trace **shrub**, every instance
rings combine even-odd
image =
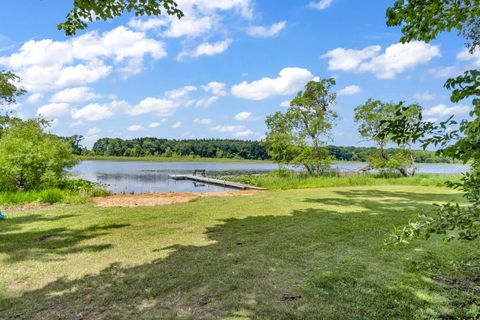
[[[43,203],[54,204],[62,201],[64,197],[64,193],[59,189],[47,189],[49,190],[44,190],[39,193],[39,201]]]
[[[0,173],[0,189],[6,191],[15,191],[38,190],[50,188],[57,188],[64,177],[64,169],[71,167],[76,163],[76,161],[68,144],[59,140],[56,136],[44,132],[45,121],[39,120],[30,120],[24,121],[17,119],[10,123],[0,139]]]

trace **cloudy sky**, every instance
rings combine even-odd
[[[100,137],[123,137],[153,136],[168,138],[221,138],[260,139],[265,133],[264,119],[268,115],[284,108],[307,81],[317,78],[336,77],[338,98],[335,108],[341,117],[333,132],[334,143],[338,145],[364,145],[358,136],[353,120],[353,109],[370,97],[391,101],[419,102],[425,109],[425,115],[432,121],[442,120],[451,114],[466,117],[470,108],[467,103],[450,104],[448,91],[441,87],[447,78],[473,66],[480,67],[480,54],[471,55],[464,50],[464,41],[455,34],[443,35],[433,43],[414,42],[407,44],[399,44],[400,33],[397,28],[387,28],[385,24],[385,10],[394,1],[308,0],[179,0],[179,5],[186,15],[180,20],[166,16],[138,18],[127,16],[107,22],[96,22],[75,37],[67,37],[56,29],[56,24],[63,21],[72,1],[48,0],[23,0],[6,3],[0,13],[0,69],[12,70],[21,76],[28,95],[10,108],[23,117],[42,116],[52,121],[52,132],[63,135],[81,134],[86,137],[85,144],[89,146]]]

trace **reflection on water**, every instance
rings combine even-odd
[[[83,161],[71,170],[72,175],[103,184],[113,193],[147,193],[170,192],[206,192],[232,190],[227,188],[189,181],[176,181],[168,179],[169,174],[190,174],[196,169],[206,169],[208,176],[236,173],[255,173],[272,171],[278,168],[277,164],[267,163],[210,163],[188,162],[155,162],[133,161]],[[423,164],[418,166],[420,173],[448,174],[465,172],[468,167],[460,165],[446,164]],[[365,163],[336,163],[332,165],[342,171],[355,171],[365,166]]]
[[[129,173],[125,174],[115,173],[104,173],[95,175],[83,176],[89,180],[99,182],[108,186],[108,189],[113,193],[147,193],[170,192],[200,192],[223,191],[230,189],[218,186],[203,184],[195,182],[183,180],[179,180],[179,181],[168,179],[168,173],[162,172],[149,172],[147,173]]]

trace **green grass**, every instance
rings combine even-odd
[[[383,245],[383,241],[394,225],[402,225],[422,211],[431,210],[431,203],[460,198],[459,194],[442,187],[400,186],[372,186],[268,191],[251,197],[200,198],[190,203],[173,206],[141,208],[96,208],[91,205],[59,206],[15,214],[0,222],[0,319],[183,319],[241,318],[268,319],[450,319],[474,316],[480,303],[478,276],[480,272],[479,241],[446,243],[436,237],[406,245],[390,247]]]
[[[192,157],[186,156],[177,156],[173,157],[155,156],[129,157],[122,156],[77,156],[82,161],[88,160],[107,161],[140,161],[163,162],[201,162],[224,163],[272,163],[271,161],[265,160],[253,160],[241,159],[219,158]]]
[[[367,174],[347,176],[327,176],[313,177],[297,174],[293,174],[286,176],[281,176],[274,173],[271,174],[224,177],[225,179],[257,186],[273,190],[300,189],[350,186],[379,185],[401,185],[424,186],[431,186],[440,187],[445,186],[445,182],[450,181],[458,181],[461,175],[443,175],[421,174],[411,177],[387,177],[377,176],[373,174]]]
[[[67,204],[80,204],[88,202],[91,200],[92,196],[106,195],[106,191],[100,190],[78,191],[55,189],[45,189],[47,190],[35,191],[9,192],[0,192],[0,206],[13,206],[36,202],[46,204],[62,203]]]

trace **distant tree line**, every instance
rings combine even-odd
[[[149,137],[126,140],[118,138],[102,138],[95,142],[92,149],[88,150],[81,144],[83,137],[78,135],[67,137],[61,137],[61,139],[69,144],[75,155],[141,157],[145,156],[182,157],[228,158],[235,159],[262,160],[272,160],[262,142],[256,141],[233,140],[229,139],[202,139],[172,140]],[[367,162],[369,158],[378,150],[374,147],[366,147],[338,146],[330,145],[325,147],[329,155],[333,157],[333,160]],[[452,161],[445,157],[441,157],[430,151],[414,150],[415,162],[420,163],[449,163]],[[393,148],[386,148],[384,153],[392,155],[398,150]]]
[[[331,145],[326,147],[329,152],[336,160],[349,161],[354,161],[367,162],[370,157],[376,153],[378,149],[376,147],[372,147],[334,146]],[[431,151],[417,150],[413,150],[413,153],[416,163],[452,163],[451,159],[444,157],[439,156],[435,154],[436,153]],[[398,150],[398,148],[388,148],[383,151],[388,155],[394,155]]]
[[[182,156],[189,156],[215,158],[234,158],[254,160],[264,160],[269,158],[266,149],[257,141],[230,140],[228,139],[206,139],[172,140],[146,137],[127,140],[116,138],[103,138],[96,141],[90,153],[91,155],[108,156],[125,156],[129,157],[154,156],[163,156],[167,157]]]

